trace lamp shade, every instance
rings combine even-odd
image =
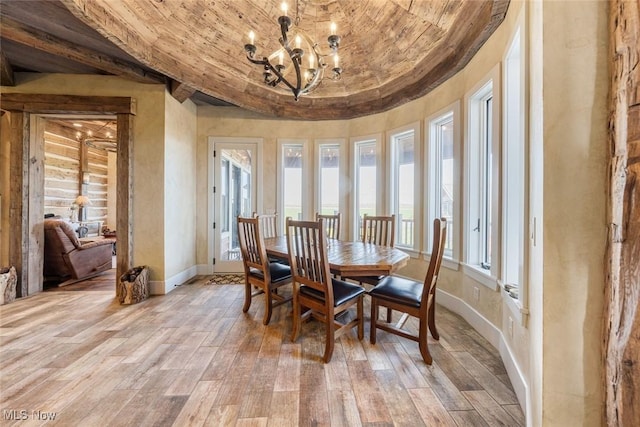
[[[86,196],[82,195],[80,195],[75,199],[75,203],[80,206],[82,207],[83,206],[91,204],[91,203],[90,199]]]

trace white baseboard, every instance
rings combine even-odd
[[[529,413],[528,402],[528,388],[526,380],[511,351],[501,331],[490,322],[481,314],[463,300],[437,288],[436,302],[446,308],[463,317],[471,326],[494,346],[498,350],[518,400],[525,413]]]
[[[164,281],[151,281],[149,287],[150,285],[150,295],[164,295],[175,289],[178,286],[186,282],[197,275],[197,266],[193,266],[188,269],[183,271]]]

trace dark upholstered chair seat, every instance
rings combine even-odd
[[[272,283],[277,282],[284,280],[291,279],[291,271],[289,266],[278,262],[271,262],[269,265],[270,274]],[[251,268],[249,273],[261,279],[264,279],[262,272],[254,268]]]
[[[364,288],[360,286],[335,279],[332,279],[334,302],[334,308],[365,292]],[[301,286],[299,291],[300,293],[317,299],[320,301],[324,302],[325,298],[324,293],[307,286]]]
[[[392,302],[415,307],[420,307],[423,289],[423,283],[394,276],[387,276],[374,288],[369,291],[369,295]]]

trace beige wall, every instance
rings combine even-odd
[[[606,238],[607,102],[608,84],[608,6],[606,2],[586,1],[582,2],[543,2],[543,28],[544,152],[544,250],[543,367],[543,422],[547,425],[600,425],[602,410],[601,378],[602,372],[601,345],[604,275],[603,264]]]
[[[196,192],[196,106],[188,99],[183,105],[171,96],[165,96],[165,114],[167,118],[165,125],[164,182],[164,233],[165,255],[165,278],[169,278],[181,273],[195,266],[196,254],[196,227],[195,222],[196,212],[195,208]]]

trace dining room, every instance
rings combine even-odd
[[[344,2],[299,0],[283,12],[279,0],[261,8],[249,0],[192,6],[198,2],[121,0],[115,8],[107,2],[2,0],[2,114],[0,118],[0,266],[13,265],[18,272],[18,300],[2,306],[2,403],[8,417],[20,416],[22,408],[55,412],[71,423],[214,425],[388,424],[407,425],[601,425],[620,415],[633,420],[636,394],[621,394],[636,368],[633,335],[606,328],[633,331],[633,318],[619,316],[615,297],[635,294],[617,290],[633,284],[634,274],[607,274],[635,268],[615,260],[635,260],[636,192],[631,185],[637,163],[629,163],[620,141],[635,147],[635,99],[637,80],[616,52],[637,52],[638,42],[614,50],[629,39],[613,36],[636,24],[633,2],[480,1],[476,2]],[[118,166],[118,269],[148,266],[150,299],[129,306],[116,304],[112,290],[86,284],[60,292],[42,292],[28,274],[41,266],[43,201],[33,191],[46,161],[34,148],[44,98],[54,111],[105,113],[118,121],[117,145],[126,152]],[[286,285],[279,287],[271,312],[259,277],[247,287],[239,219],[252,220],[275,214],[276,235],[265,238],[265,255]],[[320,228],[319,217],[340,215],[339,236],[318,240],[317,263],[292,260],[295,227]],[[402,317],[387,291],[436,284],[427,297],[427,312]],[[394,217],[392,248],[363,242],[366,217]],[[335,305],[337,325],[327,321],[332,311],[310,283],[335,283],[346,298]],[[312,54],[305,37],[272,56],[289,27],[299,27],[324,46]],[[383,329],[389,307],[419,341]],[[448,48],[420,49],[410,36],[440,39]],[[437,236],[444,236],[439,270],[431,270]],[[297,76],[307,80],[299,89],[280,84]],[[446,29],[469,50],[447,45]],[[33,49],[64,61],[54,67]],[[299,267],[323,264],[322,274]],[[189,34],[180,36],[179,23],[189,23]]]

